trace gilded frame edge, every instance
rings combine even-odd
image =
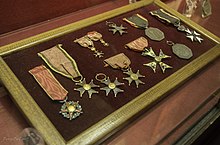
[[[160,7],[173,14],[180,18],[182,21],[191,27],[204,35],[208,38],[212,40],[217,43],[220,43],[220,38],[210,32],[194,22],[189,20],[189,19],[182,15],[178,12],[172,9],[171,9],[164,3],[159,0],[141,0],[139,2],[121,7],[111,11],[106,12],[102,14],[101,14],[76,22],[45,32],[19,41],[8,44],[0,47],[0,56],[6,55],[12,53],[12,52],[21,50],[38,44],[55,38],[72,32],[84,27],[91,25],[95,23],[100,22],[109,18],[111,18],[120,14],[125,13],[129,11],[134,10],[143,6],[150,5],[148,4],[154,3]]]
[[[217,45],[190,63],[186,65],[173,74],[151,88],[146,91],[142,94],[137,97],[111,114],[83,132],[68,142],[68,145],[80,144],[84,145],[85,144],[90,144],[90,143],[94,144],[96,143],[92,141],[97,141],[104,137],[104,133],[106,135],[121,125],[127,120],[145,108],[150,106],[153,103],[158,100],[168,92],[172,90],[177,86],[184,82],[185,81],[192,75],[209,63],[215,59],[220,56],[220,44],[217,44]]]
[[[27,121],[33,126],[41,133],[44,138],[46,142],[54,141],[58,144],[55,145],[65,145],[65,141],[63,138],[50,121],[37,104],[14,74],[1,57],[0,58],[0,80],[10,93],[14,102],[18,106],[21,111],[26,117]],[[45,131],[45,128],[51,128],[49,129]],[[49,134],[53,134],[52,136]]]
[[[195,22],[194,22],[188,18],[178,12],[173,9],[170,8],[164,3],[159,0],[154,0],[154,3],[168,12],[172,14],[173,14],[179,18],[180,18],[180,20],[195,30],[202,34],[206,37],[215,42],[219,44],[220,42],[220,38],[209,31],[201,26]]]
[[[162,96],[169,91],[173,89],[178,85],[195,73],[207,64],[212,61],[220,55],[219,49],[220,45],[218,44],[217,45],[190,63],[182,68],[172,75],[159,83],[142,94],[135,99],[125,105],[102,120],[67,142],[63,138],[42,111],[25,89],[1,57],[0,60],[0,76],[1,80],[13,97],[16,103],[20,106],[24,106],[30,101],[31,103],[31,107],[24,108],[20,107],[22,111],[27,117],[34,127],[36,127],[43,135],[47,143],[54,145],[61,145],[68,144],[66,145],[79,144],[94,144],[106,135],[116,128],[124,123],[128,119],[152,103],[156,101]],[[0,56],[6,55],[16,51],[30,47],[37,44],[57,37],[98,22],[138,8],[145,6],[154,2],[157,5],[174,14],[187,24],[207,37],[217,43],[219,43],[220,39],[216,36],[195,23],[185,19],[182,15],[175,11],[170,9],[163,3],[158,0],[152,0],[150,1],[144,0],[129,6],[125,6],[121,8],[92,17],[75,23],[40,34],[2,47],[0,47]],[[34,108],[35,113],[39,113],[41,118],[41,123],[35,119],[39,119],[29,110]],[[172,84],[168,88],[167,83]],[[23,100],[20,100],[20,96],[23,96]],[[49,127],[45,133],[44,129]],[[95,20],[91,24],[91,19]],[[90,21],[90,23],[84,24],[83,23],[87,22]],[[105,19],[98,20],[100,17]],[[130,110],[131,113],[127,114]],[[45,126],[46,123],[49,126]],[[53,133],[53,136],[49,135]],[[76,28],[74,27],[79,26]]]
[[[52,30],[47,31],[37,35],[12,43],[0,47],[0,56],[2,56],[27,48],[38,44],[55,38],[61,36],[75,31],[81,28],[83,28],[91,25],[105,20],[116,16],[139,8],[143,6],[145,6],[154,2],[154,0],[143,0],[136,3],[129,5],[124,6],[101,14],[75,22],[61,27],[56,28]]]

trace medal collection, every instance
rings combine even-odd
[[[190,39],[192,42],[195,41],[199,42],[200,43],[204,40],[202,39],[200,34],[193,30],[191,30],[182,25],[181,26],[181,22],[180,19],[168,13],[162,9],[158,9],[160,10],[151,11],[150,13],[153,17],[154,16],[163,22],[171,24],[175,27],[177,28],[177,30],[184,32],[186,32],[186,37]]]
[[[84,36],[78,39],[74,40],[74,42],[79,44],[83,47],[87,48],[94,52],[94,56],[99,58],[103,57],[104,53],[102,51],[98,51],[94,46],[93,40],[94,41],[99,41],[105,46],[109,46],[109,44],[105,42],[102,38],[102,34],[100,34],[100,33],[96,31],[91,31],[93,32],[88,32],[87,35]]]
[[[139,85],[146,85],[142,80],[145,76],[140,73],[140,71],[135,68],[131,68],[132,61],[130,59],[125,53],[120,53],[103,59],[104,67],[111,67],[109,68],[120,70],[124,77],[122,78],[111,78],[101,72],[97,72],[93,79],[87,80],[79,71],[77,63],[64,49],[60,43],[58,45],[38,53],[38,55],[47,65],[51,70],[73,81],[76,87],[72,89],[77,91],[80,97],[86,96],[90,99],[101,91],[104,91],[106,96],[112,96],[116,97],[125,91],[121,87],[127,85],[133,87],[139,88]],[[159,28],[149,27],[149,23],[147,19],[139,14],[135,14],[130,17],[122,19],[127,23],[136,28],[144,30],[147,37],[141,36],[132,41],[127,43],[124,45],[127,51],[133,51],[140,54],[140,57],[147,57],[146,62],[143,62],[143,66],[150,67],[154,73],[158,72],[158,66],[164,74],[166,70],[173,68],[171,65],[166,63],[166,59],[172,59],[170,55],[165,54],[162,49],[159,49],[159,53],[155,53],[155,51],[149,43],[147,38],[154,41],[157,43],[161,43],[165,39],[165,34]],[[68,92],[44,65],[41,65],[34,68],[29,71],[46,93],[52,100],[63,104],[61,107],[60,112],[64,118],[68,118],[69,120],[73,120],[82,114],[82,107],[79,103],[79,101],[69,101],[67,96]],[[104,41],[102,34],[96,31],[91,31],[73,41],[81,46],[78,47],[86,48],[93,52],[94,56],[101,59],[104,57],[104,53],[100,50],[106,47],[111,47],[111,44]],[[159,10],[151,11],[150,14],[156,17],[174,25],[178,30],[187,32],[187,37],[194,41],[200,42],[203,40],[197,32],[192,31],[180,24],[180,20],[176,17],[169,14],[160,8]],[[171,49],[174,55],[183,60],[188,60],[194,56],[191,49],[185,45],[167,40],[166,42],[167,48]],[[107,25],[109,30],[114,36],[117,35],[121,36],[125,34],[128,35],[128,29],[133,29],[125,27],[121,24],[117,24],[113,22],[106,21],[105,25]],[[103,47],[97,48],[95,47],[95,43],[101,43]],[[90,53],[85,50],[84,53]],[[126,83],[120,82],[124,80]]]

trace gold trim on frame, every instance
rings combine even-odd
[[[77,30],[105,20],[116,16],[139,8],[150,4],[155,0],[144,0],[139,2],[121,7],[114,10],[103,13],[80,21],[70,24],[51,30],[28,38],[23,40],[18,41],[4,46],[0,47],[0,56],[1,56],[12,53],[12,52],[27,48],[38,44],[55,38],[72,32]]]
[[[24,114],[27,118],[28,122],[36,128],[41,134],[44,138],[47,143],[55,142],[50,145],[65,145],[65,141],[63,138],[50,121],[42,111],[40,108],[20,82],[4,61],[0,56],[0,77],[1,81],[10,93],[15,104],[19,106],[19,108]]]
[[[50,121],[23,86],[10,69],[1,57],[0,58],[0,79],[3,84],[9,91],[15,103],[16,103],[27,118],[30,123],[41,133],[48,145],[76,145],[95,144],[103,138],[110,134],[116,129],[120,126],[124,124],[126,121],[139,112],[157,101],[167,93],[172,90],[177,86],[185,81],[202,68],[215,59],[220,56],[220,39],[216,36],[203,28],[197,24],[189,20],[177,12],[171,9],[163,3],[158,0],[142,0],[142,1],[132,4],[98,15],[61,27],[38,35],[16,42],[0,47],[0,56],[4,56],[9,54],[38,44],[60,36],[77,30],[81,28],[86,27],[93,24],[116,16],[130,11],[153,3],[178,17],[185,23],[190,26],[194,29],[207,37],[217,43],[215,47],[212,48],[185,66],[180,69],[176,72],[134,99],[128,103],[105,118],[95,124],[77,136],[66,142]]]
[[[187,24],[187,25],[191,27],[198,32],[203,34],[206,37],[217,43],[220,43],[220,38],[210,32],[198,24],[190,20],[188,20],[190,19],[186,17],[173,9],[172,9],[169,7],[164,3],[159,0],[154,0],[154,3],[165,10],[166,11],[176,16],[183,22]]]

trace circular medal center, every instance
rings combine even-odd
[[[92,46],[91,51],[96,51],[96,49],[97,48],[93,47]]]
[[[130,76],[132,80],[138,80],[138,75],[136,74],[131,74]]]
[[[91,85],[87,84],[85,84],[84,83],[83,88],[88,91],[89,90],[91,89]]]
[[[73,112],[77,109],[72,105],[71,105],[67,107],[69,111],[69,112]]]
[[[156,62],[161,62],[161,58],[158,56],[156,56],[155,59]]]
[[[117,86],[113,83],[109,83],[108,86],[110,89],[113,89]]]

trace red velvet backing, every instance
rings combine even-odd
[[[172,74],[217,44],[203,36],[204,40],[200,45],[198,42],[192,42],[186,38],[184,33],[177,31],[177,29],[170,25],[165,25],[149,14],[150,10],[158,9],[158,7],[151,5],[127,13],[108,20],[109,21],[114,22],[119,25],[122,24],[128,28],[128,33],[121,36],[118,34],[113,35],[112,33],[108,31],[108,26],[103,22],[90,26],[60,37],[19,52],[18,52],[5,57],[3,58],[21,82],[43,111],[48,117],[64,138],[65,140],[69,140],[78,134],[118,109],[159,82]],[[79,101],[83,108],[83,113],[80,117],[73,121],[64,118],[58,113],[62,104],[52,101],[29,73],[27,71],[37,66],[42,64],[46,65],[42,59],[36,55],[37,53],[44,50],[52,47],[58,43],[62,43],[65,50],[74,58],[78,65],[81,74],[85,77],[88,83],[93,78],[95,84],[103,85],[95,80],[95,75],[101,72],[106,74],[113,81],[117,77],[120,82],[124,82],[125,86],[120,87],[126,92],[120,94],[115,98],[111,92],[106,98],[104,91],[99,91],[99,94],[94,94],[90,100],[86,92],[81,99],[79,96],[79,92],[73,90],[78,87],[72,81],[56,73],[51,70],[60,83],[69,91],[69,100]],[[157,73],[155,73],[149,67],[143,66],[143,63],[147,63],[151,61],[150,57],[141,56],[141,54],[124,48],[125,44],[139,37],[144,36],[144,30],[142,30],[132,27],[121,19],[128,16],[138,13],[145,17],[149,20],[149,26],[158,28],[164,32],[166,38],[160,42],[152,41],[147,38],[149,40],[149,44],[158,55],[160,49],[162,49],[165,54],[172,56],[172,58],[164,60],[164,62],[174,67],[172,69],[167,69],[164,75],[158,66]],[[131,67],[135,73],[139,69],[140,73],[146,76],[145,78],[141,79],[146,85],[140,85],[138,89],[136,87],[133,82],[129,88],[127,81],[121,79],[127,76],[119,70],[115,70],[109,67],[104,69],[103,59],[122,52],[124,53],[131,59]],[[104,58],[95,58],[90,50],[82,47],[78,44],[73,42],[76,38],[79,38],[87,33],[87,32],[96,30],[103,35],[103,39],[111,45],[109,47],[105,47],[99,42],[95,42],[95,47],[105,53]],[[189,60],[180,59],[173,54],[171,50],[171,47],[166,44],[166,40],[184,44],[192,49],[194,56]]]

